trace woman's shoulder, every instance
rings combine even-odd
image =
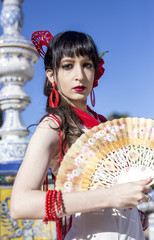
[[[46,139],[46,142],[51,142],[55,139],[59,139],[59,131],[60,121],[57,116],[56,116],[52,114],[47,114],[49,115],[46,115],[41,119],[39,124],[38,125],[31,139],[33,142],[33,138],[34,139],[41,142],[45,139]]]
[[[37,147],[37,151],[43,148],[46,149],[47,149],[58,144],[56,143],[59,143],[59,127],[58,122],[49,116],[46,116],[41,120],[36,129],[30,140],[29,145],[30,146],[32,146],[35,150]]]

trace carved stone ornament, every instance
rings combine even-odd
[[[28,131],[24,125],[21,118],[21,111],[24,110],[31,100],[23,88],[27,81],[33,78],[34,74],[34,66],[37,61],[39,57],[38,54],[30,41],[26,40],[20,33],[23,25],[23,15],[21,7],[22,0],[4,0],[1,12],[0,19],[0,23],[3,29],[3,33],[0,37],[0,83],[2,87],[0,93],[0,107],[4,114],[4,121],[0,130],[0,163],[3,163],[15,161],[19,161],[23,160],[27,146],[28,142],[25,137],[28,133]]]

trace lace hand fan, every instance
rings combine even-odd
[[[56,189],[64,192],[77,191],[83,191],[91,189],[111,187],[112,185],[122,183],[144,179],[151,176],[154,179],[154,120],[142,118],[120,118],[122,119],[117,119],[100,124],[87,131],[78,138],[65,155],[58,172],[58,175],[56,181]]]

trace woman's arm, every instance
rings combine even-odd
[[[24,159],[22,164],[18,172],[13,188],[11,199],[11,217],[15,219],[41,219],[45,218],[45,197],[46,193],[40,190],[44,179],[48,170],[50,163],[52,166],[52,160],[51,160],[56,153],[59,147],[59,137],[58,132],[54,130],[49,127],[47,121],[39,125],[30,142]],[[147,179],[147,180],[124,184],[117,185],[111,188],[105,189],[100,189],[83,192],[77,192],[65,193],[62,195],[64,206],[64,211],[62,215],[69,215],[78,212],[83,212],[95,210],[101,208],[111,207],[122,208],[131,208],[137,205],[141,201],[148,201],[148,196],[145,194],[151,191],[151,188],[146,184],[150,183],[151,179]],[[56,127],[55,123],[52,123],[52,127]]]
[[[46,175],[48,171],[51,160],[57,151],[59,147],[59,138],[58,131],[53,130],[49,125],[49,121],[43,121],[37,128],[29,143],[27,151],[25,157],[17,174],[13,188],[11,198],[11,207],[10,211],[12,218],[18,219],[31,218],[43,218],[44,216],[45,197],[46,193],[41,190],[42,185]],[[55,128],[57,125],[52,121],[50,121],[51,126]]]
[[[66,214],[72,214],[76,212],[82,212],[95,210],[101,208],[106,208],[110,207],[115,208],[132,208],[139,204],[140,201],[149,201],[149,197],[147,193],[151,192],[152,190],[150,186],[148,185],[152,180],[150,177],[149,179],[133,182],[122,184],[118,184],[114,186],[115,187],[94,190],[83,192],[77,192],[67,193],[63,195],[64,202]]]

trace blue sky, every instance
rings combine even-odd
[[[64,1],[60,0],[55,1],[49,0],[33,0],[31,1],[25,0],[22,5],[24,16],[24,24],[22,33],[29,41],[33,32],[39,30],[50,30],[53,36],[61,31],[74,30],[86,32],[92,36],[98,48],[98,52],[109,51],[104,57],[105,65],[105,71],[104,75],[99,82],[99,87],[95,88],[96,100],[96,105],[94,110],[106,116],[113,112],[126,113],[133,117],[139,117],[154,118],[154,29],[154,0],[79,0],[75,1],[69,0]],[[35,67],[35,76],[30,82],[26,84],[25,89],[32,101],[23,113],[23,119],[26,126],[38,122],[45,112],[45,105],[46,99],[43,95],[43,84],[45,76],[43,61],[41,58]],[[0,3],[0,10],[3,4]],[[0,34],[2,33],[2,29],[0,29]]]

